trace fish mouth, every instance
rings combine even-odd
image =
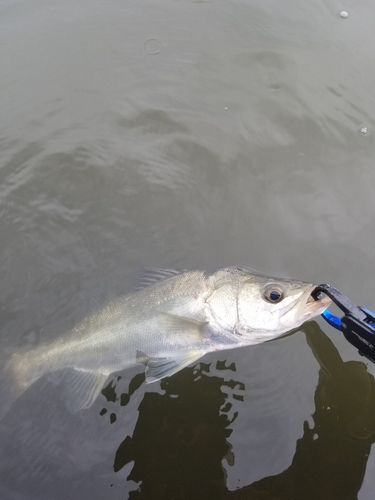
[[[311,285],[304,293],[301,299],[301,315],[304,320],[308,319],[321,314],[331,305],[332,301],[328,296],[322,293],[319,296],[319,298],[315,299],[312,294],[316,288],[316,285]]]

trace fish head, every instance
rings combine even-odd
[[[327,296],[323,295],[316,301],[311,294],[317,286],[313,284],[284,278],[275,278],[258,275],[253,275],[239,285],[237,300],[237,315],[238,321],[236,327],[239,334],[250,343],[256,343],[269,340],[298,327],[305,322],[321,314],[332,302]]]

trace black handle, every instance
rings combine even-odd
[[[317,299],[320,292],[322,292],[328,296],[345,314],[351,314],[356,317],[360,320],[365,320],[367,316],[364,312],[344,295],[335,288],[327,284],[321,284],[316,287],[312,294],[313,298]]]
[[[313,298],[318,299],[321,292],[325,294],[344,312],[344,316],[340,320],[332,315],[330,319],[326,318],[323,312],[323,317],[334,326],[342,331],[347,341],[357,348],[360,354],[366,357],[375,364],[375,314],[368,310],[360,308],[352,302],[344,295],[335,288],[327,284],[320,284],[312,293]],[[333,322],[332,318],[338,321]]]

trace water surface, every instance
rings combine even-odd
[[[0,184],[0,295],[1,315],[0,348],[3,353],[21,346],[32,346],[60,336],[109,297],[131,291],[136,270],[142,267],[203,268],[240,264],[301,279],[332,283],[358,303],[375,309],[372,274],[374,258],[375,54],[373,49],[375,6],[370,0],[356,2],[242,1],[71,1],[19,0],[0,4],[1,61]],[[0,424],[0,497],[11,500],[164,498],[315,499],[373,499],[375,468],[374,443],[374,365],[366,363],[339,334],[319,320],[288,337],[267,344],[207,356],[198,364],[157,385],[144,386],[140,368],[118,374],[90,409],[70,416],[58,386],[48,377],[38,381],[18,401]]]

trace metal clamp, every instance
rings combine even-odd
[[[327,284],[320,284],[312,293],[313,298],[318,299],[322,292],[326,295],[344,312],[344,316],[340,318],[332,314],[326,310],[322,315],[325,320],[333,327],[343,332],[347,341],[357,348],[359,353],[375,363],[375,314],[368,309],[359,307],[353,303],[344,295],[335,288]]]

